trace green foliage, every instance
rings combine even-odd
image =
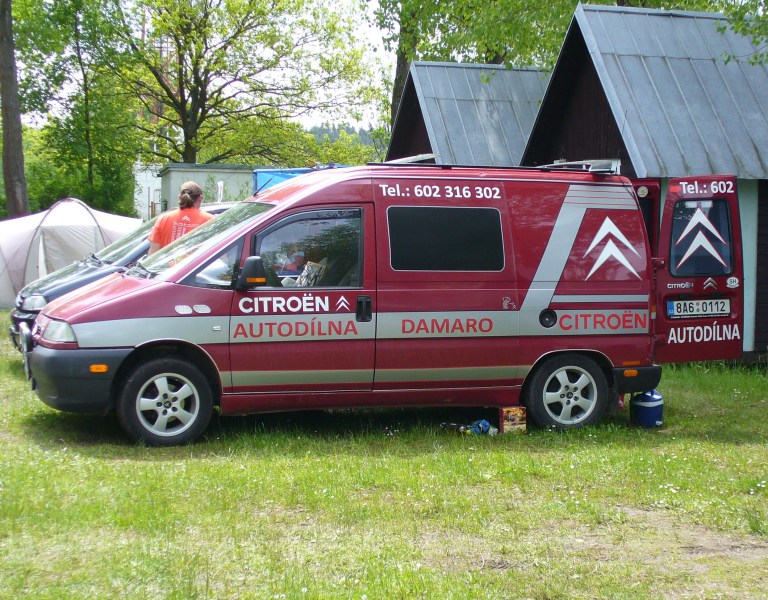
[[[134,215],[133,200],[134,179],[132,169],[138,149],[139,139],[134,124],[137,107],[132,97],[122,92],[113,72],[106,68],[100,52],[112,30],[108,17],[100,11],[102,3],[79,0],[65,0],[51,4],[43,0],[20,0],[15,4],[19,33],[19,52],[23,67],[21,71],[27,107],[45,115],[41,134],[27,143],[38,148],[34,154],[26,153],[30,206],[31,210],[42,210],[62,197],[77,197],[100,210]]]
[[[139,123],[142,131],[156,141],[149,152],[164,162],[230,162],[247,158],[251,163],[270,158],[271,148],[261,141],[272,124],[280,136],[285,130],[282,121],[316,111],[353,111],[365,105],[373,92],[361,45],[356,44],[355,22],[321,0],[240,1],[190,3],[184,0],[144,0],[128,5],[115,1],[110,5],[119,22],[117,48],[104,55],[116,60],[116,72],[120,74],[124,85],[144,104],[145,118]],[[241,142],[239,146],[222,146],[220,137]],[[243,130],[259,134],[249,139],[242,134]],[[143,39],[136,36],[137,31],[147,32]]]
[[[304,136],[305,143],[306,163],[334,164],[351,165],[358,165],[381,159],[372,143],[364,144],[358,133],[348,133],[344,128],[331,133],[325,133],[320,137],[315,134],[309,133]]]
[[[747,58],[754,64],[768,63],[768,6],[765,0],[752,0],[746,1],[732,0],[726,3],[725,12],[733,30],[750,38],[758,50]],[[735,58],[746,58],[744,57],[731,57]]]

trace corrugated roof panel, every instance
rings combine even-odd
[[[748,64],[749,56],[756,50],[749,39],[728,30],[721,32],[717,28],[727,24],[724,18],[713,14],[579,5],[574,18],[582,34],[638,176],[677,176],[689,174],[732,173],[742,177],[768,178],[768,167],[761,155],[768,144],[768,66]]]
[[[489,159],[488,143],[484,136],[482,119],[475,101],[469,100],[459,100],[455,103],[457,111],[453,119],[446,122],[446,130],[450,138],[462,142],[454,147],[454,153],[453,162],[464,164],[480,164],[487,163]],[[441,107],[451,103],[451,100],[439,102]]]
[[[471,65],[456,63],[434,63],[416,62],[411,65],[410,75],[414,82],[431,146],[439,156],[438,163],[477,164],[508,166],[518,166],[549,77],[534,69],[518,69],[510,70],[494,65]]]
[[[475,105],[477,106],[479,124],[482,129],[484,145],[484,156],[477,155],[478,160],[473,164],[498,166],[498,157],[511,155],[511,148],[507,138],[504,133],[506,124],[504,123],[498,110],[502,105],[492,101],[477,101]]]
[[[438,155],[437,163],[453,162],[453,157],[454,153],[452,141],[447,135],[434,135],[428,128],[428,132],[434,153]],[[422,109],[426,116],[427,113],[434,116],[433,130],[444,132],[446,128],[444,121],[444,115],[441,114],[441,108],[438,101],[434,98],[424,98],[422,101]]]

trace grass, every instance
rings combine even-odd
[[[182,448],[152,449],[127,443],[114,418],[61,414],[45,407],[27,387],[20,357],[4,337],[0,343],[0,598],[540,598],[765,598],[768,585],[768,376],[764,368],[699,365],[666,368],[660,390],[665,397],[664,427],[652,430],[631,427],[626,409],[597,427],[565,433],[532,430],[525,435],[463,437],[440,430],[440,422],[492,415],[451,410],[367,411],[265,415],[220,420],[200,443]],[[5,334],[8,313],[0,313]]]

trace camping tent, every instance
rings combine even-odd
[[[94,210],[78,199],[69,198],[57,201],[49,210],[27,216],[0,221],[0,307],[12,307],[19,290],[28,283],[105,247],[140,225],[140,219],[125,217]]]

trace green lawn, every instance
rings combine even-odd
[[[7,339],[7,312],[2,312],[0,351],[0,598],[538,598],[768,598],[768,374],[765,369],[703,364],[666,369],[660,389],[665,399],[665,425],[657,431],[633,428],[625,410],[598,427],[562,434],[547,430],[493,437],[464,437],[441,430],[440,422],[479,416],[439,410],[305,413],[222,419],[201,442],[188,447],[151,449],[127,443],[114,418],[70,415],[47,409],[27,387],[20,358]]]

